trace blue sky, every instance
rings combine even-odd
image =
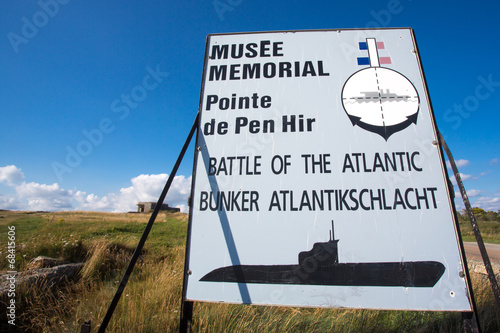
[[[0,209],[60,210],[83,209],[118,211],[135,210],[136,201],[156,201],[196,115],[198,107],[206,38],[209,33],[256,31],[387,27],[412,27],[415,32],[438,127],[445,137],[457,161],[473,205],[492,210],[500,210],[500,142],[498,133],[500,94],[499,44],[496,40],[499,32],[498,15],[500,4],[496,1],[331,1],[259,1],[237,0],[205,1],[127,1],[115,2],[66,0],[14,1],[2,1],[0,16],[0,93]],[[185,207],[189,191],[193,155],[191,146],[182,165],[167,202]],[[457,199],[457,208],[464,207]]]

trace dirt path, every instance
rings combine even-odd
[[[483,260],[476,242],[464,242],[464,246],[467,258],[482,262]],[[491,262],[496,264],[500,264],[500,244],[485,244],[486,249]]]

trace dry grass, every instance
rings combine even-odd
[[[50,220],[58,220],[62,219],[70,223],[75,222],[80,222],[84,220],[88,221],[93,219],[108,223],[119,222],[124,222],[147,223],[150,217],[150,214],[144,213],[119,213],[99,212],[77,211],[62,211],[58,212],[53,212],[45,214]],[[184,221],[187,221],[187,215],[183,213],[160,212],[157,217],[157,221],[165,221],[167,217]]]
[[[340,310],[251,306],[205,303],[196,303],[194,310],[194,332],[403,332],[455,332],[462,331],[460,313],[442,313],[364,310]],[[24,300],[25,318],[30,320],[23,325],[26,332],[77,332],[84,321],[91,320],[95,331],[102,320],[113,296],[126,263],[119,251],[111,252],[107,251],[113,246],[99,240],[92,249],[93,252],[84,269],[84,278],[60,290],[54,291],[39,289],[32,289],[25,294]],[[160,262],[150,259],[146,259],[138,264],[131,279],[124,292],[107,330],[109,332],[176,332],[178,327],[184,251],[182,246],[170,250],[170,254]],[[481,323],[484,332],[496,332],[498,327],[491,290],[486,278],[480,274],[473,274],[474,288],[480,310]],[[111,266],[122,263],[122,270],[108,279],[102,280],[98,267]]]
[[[82,280],[86,282],[105,280],[111,276],[119,273],[121,269],[127,265],[133,253],[134,248],[129,248],[120,244],[111,243],[104,238],[95,240],[90,250],[85,264],[80,273]]]
[[[89,213],[85,212],[31,213],[18,212],[6,216],[5,212],[0,212],[0,228],[8,224],[15,224],[18,231],[18,242],[26,247],[19,254],[37,255],[44,251],[68,259],[82,258],[86,262],[79,279],[71,282],[57,289],[50,289],[43,286],[31,286],[18,290],[17,307],[19,332],[78,332],[85,321],[91,320],[94,333],[102,321],[139,237],[149,216],[140,214]],[[462,321],[459,313],[326,309],[295,308],[251,306],[205,303],[195,303],[193,325],[195,332],[453,332],[462,331]],[[146,244],[145,253],[138,261],[106,332],[176,332],[178,328],[184,253],[184,245],[178,241],[185,236],[186,215],[175,216],[166,214],[158,219]],[[484,332],[497,332],[500,327],[489,282],[483,275],[472,273],[474,290],[480,312],[481,324]],[[0,332],[5,326],[5,317],[0,317]]]
[[[182,277],[183,248],[175,248],[168,258],[159,263],[152,260],[148,260],[138,263],[133,276],[130,280],[115,311],[107,330],[109,332],[172,332],[176,330],[178,324]],[[65,328],[72,332],[77,332],[82,323],[88,320],[92,321],[94,327],[101,323],[121,278],[121,274],[116,274],[112,280],[102,281],[88,276],[78,283],[77,301],[71,315],[65,320]],[[98,244],[94,249],[95,251],[85,268],[91,273],[97,263],[102,263],[102,250],[105,246]],[[116,261],[122,261],[118,257]]]

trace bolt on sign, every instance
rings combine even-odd
[[[466,311],[471,309],[443,159],[437,140],[436,126],[412,29],[379,29],[275,32],[209,35],[207,43],[200,106],[200,119],[196,147],[187,254],[185,291],[187,300],[252,304],[325,307]]]

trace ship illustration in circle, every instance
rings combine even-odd
[[[384,262],[340,263],[338,256],[338,246],[339,240],[334,238],[333,221],[329,241],[314,243],[311,250],[298,253],[298,264],[294,265],[235,265],[218,268],[203,276],[199,281],[214,282],[268,284],[319,285],[339,286],[363,286],[386,287],[407,287],[430,288],[437,283],[445,271],[445,267],[442,263],[434,261]]]
[[[381,66],[386,63],[390,63],[390,57],[379,57],[378,50],[385,47],[383,42],[377,42],[375,38],[367,38],[365,42],[360,43],[360,49],[368,50],[368,58],[358,58],[358,65],[370,65],[356,72],[348,78],[343,87],[341,95],[343,107],[353,126],[358,126],[364,130],[378,134],[387,141],[391,135],[405,129],[412,124],[417,124],[420,100],[417,90],[411,81],[402,74],[392,69]]]

